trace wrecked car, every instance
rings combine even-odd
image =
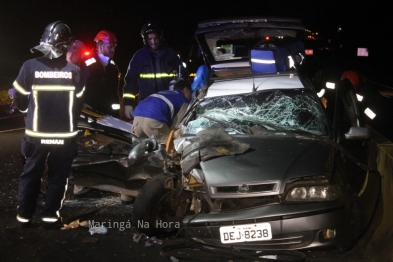
[[[83,109],[78,124],[79,133],[78,140],[78,155],[74,160],[72,166],[72,171],[75,184],[82,186],[120,194],[121,199],[124,203],[131,202],[145,183],[155,175],[163,172],[164,163],[162,153],[165,150],[153,137],[148,139],[139,139],[131,134],[131,124],[116,118],[104,115],[93,110],[87,109]]]
[[[297,35],[303,28],[298,20],[267,18],[213,20],[199,23],[196,36],[211,70],[209,81],[194,100],[179,127],[170,137],[172,148],[167,148],[164,171],[147,182],[138,194],[133,207],[132,221],[141,231],[151,234],[166,232],[181,231],[202,243],[260,250],[299,249],[316,247],[335,246],[344,251],[349,249],[359,238],[372,217],[378,196],[380,179],[378,173],[367,166],[370,131],[363,126],[353,89],[346,80],[336,84],[337,100],[328,102],[336,104],[333,114],[327,111],[309,79],[302,77],[296,68],[300,66],[303,51]],[[241,46],[248,50],[239,55],[233,50]]]

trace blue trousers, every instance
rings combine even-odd
[[[48,182],[45,203],[42,212],[42,217],[59,217],[59,210],[61,209],[67,187],[68,180],[71,170],[72,161],[77,154],[77,148],[76,141],[63,145],[42,145],[31,143],[24,136],[21,148],[22,154],[26,157],[26,161],[23,172],[20,177],[19,184],[19,188],[17,214],[25,218],[31,218],[35,212],[37,200],[41,186],[41,179],[45,171],[47,162],[47,180]]]

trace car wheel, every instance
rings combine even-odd
[[[165,187],[165,183],[172,183],[174,179],[170,176],[165,174],[160,174],[149,180],[142,188],[135,200],[132,213],[132,220],[133,226],[137,227],[139,231],[148,234],[161,234],[174,232],[180,228],[180,224],[185,215],[188,205],[187,199],[190,195],[188,191],[172,190]]]

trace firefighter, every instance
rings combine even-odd
[[[113,58],[117,44],[117,39],[114,33],[108,30],[100,30],[94,39],[96,46],[95,50],[93,50],[92,55],[85,60],[85,63],[88,69],[89,75],[86,86],[85,99],[85,104],[89,107],[106,115],[110,115],[115,117],[119,117],[120,101],[119,85],[120,81],[120,74],[119,69]]]
[[[186,111],[190,102],[192,95],[192,91],[190,83],[184,80],[179,80],[174,85],[174,90],[167,90],[154,93],[143,100],[137,105],[133,114],[134,118],[132,130],[132,133],[138,137],[147,138],[153,135],[160,143],[165,144],[169,135],[170,131],[176,127],[177,123],[182,117]]]
[[[84,62],[84,52],[85,46],[82,41],[76,40],[72,43],[68,49],[66,56],[67,61],[80,67],[81,71],[81,74],[85,82],[83,83],[85,84],[89,76],[89,72]]]
[[[123,89],[124,114],[128,119],[132,119],[133,107],[140,101],[152,94],[161,91],[169,89],[170,83],[176,75],[180,76],[184,79],[188,79],[188,72],[185,67],[183,67],[180,59],[175,50],[167,46],[164,42],[161,28],[157,24],[151,23],[147,23],[142,27],[141,36],[143,40],[144,46],[134,54],[130,62],[124,79],[125,83]]]
[[[67,49],[72,42],[71,32],[68,26],[59,20],[48,25],[45,29],[38,46],[31,49],[32,53],[39,52],[43,53],[43,57],[31,59],[23,64],[17,77],[13,84],[16,91],[15,96],[15,103],[18,109],[27,113],[25,134],[22,141],[22,154],[27,158],[19,182],[19,188],[17,212],[17,220],[22,227],[29,226],[36,208],[37,199],[40,192],[41,180],[47,162],[48,170],[48,180],[45,202],[41,214],[42,226],[47,227],[61,226],[61,218],[59,213],[64,199],[72,162],[77,153],[76,137],[78,132],[77,127],[77,122],[82,102],[84,88],[79,67],[65,60]]]

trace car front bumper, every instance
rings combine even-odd
[[[317,210],[310,209],[305,211],[307,205],[294,205],[289,207],[289,211],[299,208],[297,212],[288,212],[284,215],[279,212],[283,207],[280,205],[272,205],[274,206],[263,207],[235,212],[201,214],[193,218],[190,215],[183,220],[183,226],[189,235],[203,242],[215,245],[219,245],[237,247],[245,249],[268,250],[305,249],[307,248],[330,246],[336,246],[348,242],[349,220],[347,211],[344,206],[330,205],[330,208]],[[272,234],[272,239],[263,241],[255,241],[223,244],[220,239],[220,226],[267,223],[271,224]],[[325,234],[327,229],[334,230],[334,237],[326,238]],[[268,209],[273,216],[259,215],[255,214],[265,214]],[[312,204],[310,205],[316,207],[317,205]]]

